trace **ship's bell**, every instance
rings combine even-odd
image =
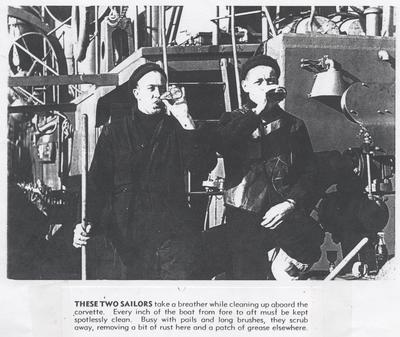
[[[340,101],[343,94],[346,88],[344,80],[343,80],[341,71],[332,67],[331,67],[324,71],[316,74],[314,83],[311,91],[308,96],[338,111],[341,111]]]
[[[310,98],[315,98],[321,100],[325,97],[341,97],[344,92],[346,88],[344,81],[343,82],[341,71],[334,68],[330,68],[326,71],[316,74],[314,83],[311,91],[309,95]]]

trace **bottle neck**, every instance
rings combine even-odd
[[[385,244],[385,242],[384,233],[380,232],[378,234],[377,232],[378,239],[378,243],[381,244]]]

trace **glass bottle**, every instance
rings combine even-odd
[[[335,250],[327,250],[326,253],[327,259],[329,263],[329,273],[333,271],[335,267],[335,263],[337,259],[337,251]]]
[[[384,237],[384,232],[378,232],[377,235],[378,240],[375,246],[375,254],[377,263],[377,267],[379,271],[386,262],[387,262],[388,258],[388,252]]]
[[[268,99],[274,102],[279,102],[285,99],[287,94],[287,90],[283,87],[282,87],[279,86],[273,89],[272,89],[266,93]]]
[[[163,99],[170,100],[175,100],[180,99],[183,95],[183,93],[181,89],[175,86],[171,86],[170,88],[169,86],[169,90],[162,94],[160,98],[162,101]]]

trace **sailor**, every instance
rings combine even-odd
[[[285,97],[285,89],[278,86],[280,69],[275,59],[265,55],[259,55],[250,58],[241,68],[241,85],[246,101],[243,107],[232,112],[227,112],[221,117],[217,135],[217,151],[224,156],[226,179],[225,204],[232,258],[232,278],[237,279],[266,279],[270,273],[270,265],[267,258],[267,252],[274,253],[272,271],[275,278],[294,279],[299,278],[301,273],[309,269],[320,257],[320,247],[323,237],[323,231],[309,216],[309,201],[313,191],[317,171],[312,147],[306,127],[303,121],[284,111],[277,103]]]
[[[204,129],[197,128],[189,112],[183,88],[181,97],[173,101],[161,97],[165,91],[166,75],[156,63],[145,63],[135,70],[129,80],[129,90],[133,100],[127,112],[104,127],[97,143],[88,178],[88,214],[86,231],[80,223],[75,228],[73,243],[74,247],[82,247],[97,232],[102,230],[115,247],[123,265],[121,278],[132,279],[197,279],[201,277],[200,249],[195,218],[188,205],[185,187],[185,169],[198,176],[206,175],[216,163],[215,154],[205,142]],[[109,208],[109,221],[100,227],[103,208]]]

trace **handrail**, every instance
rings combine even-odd
[[[234,14],[234,17],[237,17],[249,15],[260,13],[262,13],[262,10],[255,10],[257,11],[241,12],[243,13]],[[230,18],[232,17],[231,13],[230,15],[228,15],[217,17],[213,19],[211,19],[211,21],[215,21],[223,19]]]

